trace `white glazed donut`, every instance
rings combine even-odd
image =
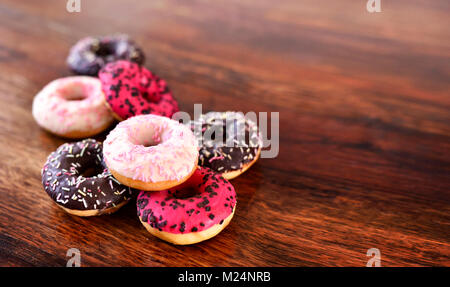
[[[101,87],[101,83],[99,79],[93,77],[81,76],[73,76],[54,80],[46,85],[35,97],[33,101],[32,112],[35,119],[40,126],[48,131],[57,135],[69,138],[85,138],[96,134],[107,128],[114,119],[107,107]]]
[[[180,184],[190,177],[196,169],[198,160],[198,149],[195,137],[190,129],[176,121],[165,117],[154,115],[140,115],[128,119],[119,123],[109,134],[104,142],[103,152],[106,165],[115,178],[125,185],[142,190],[164,190]]]

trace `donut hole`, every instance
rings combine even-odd
[[[161,142],[161,140],[159,136],[155,134],[153,134],[153,135],[147,138],[144,138],[139,141],[138,144],[143,146],[146,147],[150,147],[159,145]]]
[[[146,90],[142,90],[141,93],[142,97],[148,101],[154,103],[158,103],[161,99],[162,97],[158,92],[152,91],[149,92],[148,89],[144,89]]]
[[[110,43],[100,43],[98,47],[94,52],[96,56],[100,57],[104,57],[115,54],[115,50],[112,44]]]
[[[88,96],[84,90],[83,86],[75,82],[65,86],[61,91],[60,89],[60,93],[65,100],[68,101],[80,101],[85,100]]]
[[[163,142],[164,141],[164,137],[165,131],[163,130],[157,130],[156,128],[152,127],[146,127],[144,128],[138,128],[131,130],[130,129],[129,137],[131,142],[135,145],[139,145],[144,147],[148,147],[157,146]]]
[[[103,167],[99,166],[91,166],[85,169],[80,172],[80,175],[87,178],[96,176],[102,173],[103,173],[104,170]]]
[[[146,142],[141,145],[145,147],[147,147],[156,146],[160,143],[152,142]]]
[[[66,97],[66,100],[69,101],[81,101],[85,99],[86,99],[86,95],[82,94],[71,94],[70,96]]]
[[[180,189],[178,189],[173,193],[173,197],[177,198],[178,199],[185,199],[193,197],[198,193],[197,189],[191,186],[187,186],[189,187],[184,187]]]

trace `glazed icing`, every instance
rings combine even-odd
[[[222,224],[225,219],[232,213],[236,204],[236,193],[231,183],[218,174],[207,168],[197,168],[193,174],[187,181],[176,187],[166,190],[155,192],[141,191],[137,199],[137,213],[141,220],[149,225],[162,231],[178,234],[194,232],[199,232],[210,228],[216,224]],[[182,195],[193,191],[195,193],[188,196]]]
[[[195,138],[189,128],[169,118],[155,115],[140,115],[121,122],[111,131],[104,142],[104,147],[103,151],[106,164],[109,168],[126,177],[145,182],[162,182],[172,180],[179,180],[190,174],[196,165],[198,158],[198,150]]]
[[[104,96],[101,87],[101,82],[96,78],[84,76],[74,76],[54,80],[45,86],[34,98],[32,108],[32,114],[39,125],[52,132],[61,135],[69,133],[90,130],[97,130],[112,122],[113,118],[110,112],[106,106]]]
[[[99,73],[99,77],[101,81],[106,100],[114,113],[123,120],[136,115],[147,114],[153,114],[170,117],[176,112],[179,111],[177,102],[173,97],[165,81],[154,74],[145,68],[138,65],[138,64],[127,61],[121,60],[106,65]]]

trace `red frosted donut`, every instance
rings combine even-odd
[[[99,75],[102,84],[102,88],[109,106],[118,120],[124,120],[135,115],[148,114],[153,114],[162,116],[171,117],[175,112],[179,111],[177,102],[173,97],[165,81],[161,79],[145,68],[135,63],[123,60],[119,60],[108,64],[100,70]]]
[[[137,201],[137,212],[141,222],[151,234],[169,242],[182,245],[197,243],[213,237],[225,228],[231,220],[233,216],[236,204],[236,193],[231,183],[218,174],[207,168],[198,168],[188,180],[182,184],[171,189],[155,192],[142,191],[138,196]]]

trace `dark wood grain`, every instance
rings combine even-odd
[[[24,1],[2,0],[0,4],[0,228],[0,266],[65,266],[67,249],[74,247],[81,250],[82,266],[366,266],[368,248],[379,248],[383,266],[415,266],[450,265],[450,9],[448,0],[382,1],[382,12],[370,14],[365,10],[366,1],[214,1],[104,1],[82,0],[82,12],[70,14],[65,10],[65,1]],[[79,218],[64,213],[45,195],[40,182],[40,170],[48,154],[65,141],[41,130],[32,119],[31,105],[34,95],[49,81],[70,74],[65,64],[68,49],[82,36],[127,32],[143,47],[147,56],[146,66],[168,81],[182,109],[192,113],[194,103],[203,103],[203,110],[231,110],[280,113],[280,153],[276,159],[262,159],[244,175],[232,181],[239,195],[235,218],[223,232],[211,240],[192,246],[174,246],[152,237],[138,221],[133,202],[113,215],[94,218]]]

